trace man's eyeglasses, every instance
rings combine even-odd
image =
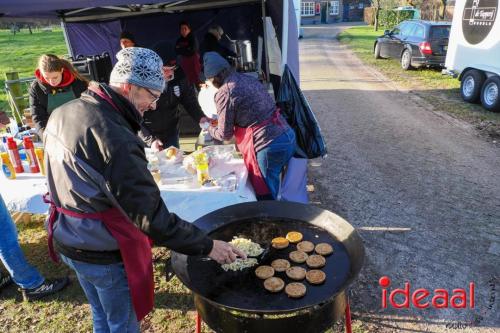
[[[158,95],[158,96],[152,93],[148,88],[143,88],[154,98],[151,103],[150,101],[149,107],[150,107],[154,104],[159,100],[161,95]]]

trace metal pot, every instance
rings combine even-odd
[[[230,40],[231,44],[231,48],[233,52],[237,54],[236,67],[241,70],[253,70],[254,64],[251,41],[249,40]]]
[[[245,63],[243,64],[253,62],[252,47],[251,42],[248,40],[239,40],[238,43],[239,54],[242,58],[242,62]]]

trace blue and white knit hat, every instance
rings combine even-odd
[[[110,83],[128,83],[158,91],[163,91],[165,84],[162,68],[163,64],[161,58],[153,51],[149,49],[138,47],[130,47],[121,50],[116,55],[117,61],[110,75]]]
[[[204,55],[204,74],[207,79],[212,78],[219,74],[222,70],[230,68],[231,66],[219,53],[215,52],[206,52]]]

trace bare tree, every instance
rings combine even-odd
[[[439,9],[439,17],[440,19],[444,19],[446,14],[446,10],[447,0],[440,0]]]
[[[378,31],[379,25],[379,14],[381,6],[381,1],[383,0],[371,0],[372,6],[374,9],[373,16],[374,14],[374,30],[377,31]]]

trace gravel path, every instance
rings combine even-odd
[[[499,298],[500,280],[500,150],[477,136],[471,126],[439,112],[432,111],[425,101],[410,93],[404,92],[376,71],[363,65],[357,57],[334,38],[346,25],[306,26],[305,36],[300,43],[301,71],[301,86],[319,120],[329,151],[328,158],[310,161],[310,182],[316,186],[310,199],[320,206],[335,212],[345,218],[357,228],[365,242],[366,254],[365,266],[353,290],[352,300],[354,313],[362,326],[373,332],[500,332]],[[384,275],[392,279],[391,289],[403,287],[405,282],[410,282],[413,290],[418,288],[437,289],[468,288],[469,282],[476,283],[475,309],[381,309],[381,289],[377,280]]]

